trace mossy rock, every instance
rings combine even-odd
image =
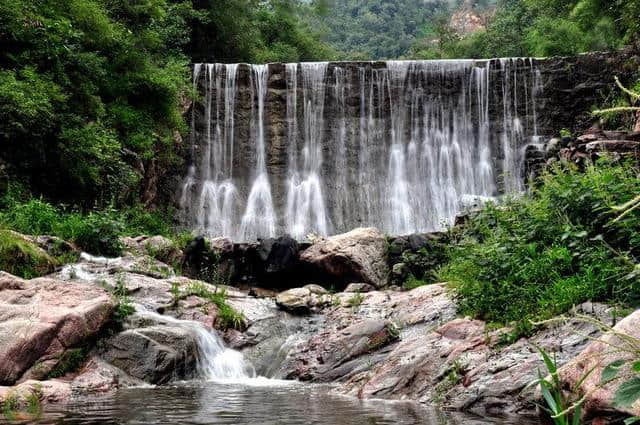
[[[18,233],[8,230],[0,230],[0,270],[4,271],[23,278],[29,279],[45,275],[54,272],[58,264],[57,260],[37,245]]]

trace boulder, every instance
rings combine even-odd
[[[395,325],[389,321],[383,320],[362,320],[338,332],[322,332],[314,336],[304,345],[304,349],[297,351],[285,361],[288,372],[286,378],[317,382],[331,382],[337,380],[360,367],[358,360],[362,361],[362,356],[376,351],[397,340],[400,333]]]
[[[265,239],[261,240],[258,249],[258,254],[264,263],[264,273],[269,276],[289,274],[295,271],[299,263],[299,249],[297,241],[289,236],[285,236],[275,239]]]
[[[165,384],[172,381],[193,378],[196,370],[198,351],[196,336],[187,330],[180,327],[165,325],[155,325],[147,327],[134,329],[128,329],[106,340],[100,354],[105,361],[117,367],[133,377],[152,384]]]
[[[331,304],[331,299],[326,290],[318,285],[308,285],[302,288],[295,288],[279,293],[276,298],[276,305],[283,310],[296,314],[303,314],[318,310],[323,307]]]
[[[351,283],[345,288],[344,292],[349,293],[366,293],[374,291],[375,289],[374,287],[368,284],[364,283]]]
[[[155,236],[151,237],[145,236],[139,236],[134,238],[128,237],[119,238],[125,249],[135,255],[148,255],[163,263],[175,265],[179,264],[183,256],[183,252],[174,242],[167,238],[162,236]]]
[[[586,400],[583,407],[586,416],[593,417],[598,414],[615,412],[623,415],[640,416],[640,399],[630,406],[616,406],[613,402],[617,390],[626,379],[615,379],[605,384],[602,383],[602,373],[605,367],[617,361],[626,362],[616,376],[629,378],[637,375],[630,370],[632,363],[638,360],[636,356],[630,356],[628,351],[620,348],[629,348],[631,343],[619,335],[626,335],[635,339],[635,346],[631,350],[637,350],[637,345],[640,340],[640,309],[621,321],[613,328],[613,332],[606,333],[597,340],[592,342],[574,359],[559,370],[559,375],[562,381],[573,389],[589,370],[593,370],[581,385],[581,389],[586,396]]]
[[[52,278],[42,278],[26,281],[0,271],[0,385],[12,385],[25,377],[39,379],[49,374],[58,364],[65,353],[85,343],[96,335],[111,316],[115,303],[111,296],[103,289],[94,285],[78,283],[72,284]]]
[[[385,256],[386,242],[384,235],[375,228],[359,228],[347,233],[327,238],[314,244],[300,254],[300,261],[307,267],[324,278],[328,277],[336,279],[344,284],[355,281],[367,283],[379,288],[387,284],[389,271]]]

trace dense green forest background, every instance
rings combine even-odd
[[[164,175],[181,168],[187,128],[183,115],[191,97],[190,70],[192,61],[253,62],[396,58],[443,58],[571,54],[590,50],[619,48],[637,38],[640,12],[640,0],[307,0],[0,0],[0,177],[5,188],[10,180],[14,188],[20,186],[24,196],[41,195],[72,210],[130,206],[143,203],[145,208],[153,208]],[[460,34],[450,24],[452,12],[471,11],[486,23],[474,32]]]

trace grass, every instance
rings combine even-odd
[[[58,264],[58,260],[49,255],[35,244],[8,230],[1,229],[0,232],[0,269],[22,278],[29,279],[47,274],[53,272]]]
[[[184,296],[189,296],[193,295],[208,300],[217,306],[218,310],[218,318],[222,327],[226,329],[232,328],[234,329],[243,330],[246,326],[246,319],[242,313],[237,311],[227,303],[227,295],[226,290],[223,289],[219,291],[211,291],[209,285],[202,282],[193,282],[188,287]]]
[[[449,262],[440,269],[438,277],[455,288],[462,313],[496,324],[514,324],[517,336],[532,332],[531,321],[542,320],[566,312],[572,307],[588,300],[617,303],[624,306],[638,306],[640,299],[640,281],[636,265],[640,249],[640,216],[636,210],[614,223],[616,206],[623,205],[640,194],[640,181],[637,167],[631,164],[616,164],[604,159],[600,164],[589,166],[583,172],[568,164],[559,164],[545,175],[529,196],[510,200],[500,205],[489,205],[471,219],[463,231],[456,235]]]
[[[111,207],[98,210],[81,210],[55,206],[40,198],[33,198],[17,185],[9,185],[7,193],[0,199],[0,226],[30,235],[47,235],[56,236],[74,243],[83,250],[95,255],[116,256],[121,255],[123,247],[118,239],[122,236],[136,236],[144,234],[177,237],[171,226],[173,212],[168,210],[164,213],[149,212],[139,205],[122,209]]]
[[[410,274],[406,280],[403,285],[404,290],[411,290],[419,287],[424,286],[429,284],[429,282],[424,281],[426,280],[416,278],[413,274]]]
[[[16,414],[19,408],[19,404],[17,395],[15,393],[11,393],[6,396],[4,401],[2,405],[2,412],[5,417],[8,421],[12,421],[16,419]]]
[[[122,274],[117,276],[115,288],[114,287],[113,294],[116,300],[116,307],[114,313],[114,318],[117,323],[123,323],[126,319],[129,316],[135,312],[134,306],[132,305],[128,296],[128,291],[126,287],[126,283]]]
[[[356,292],[354,295],[347,300],[347,303],[350,307],[355,308],[359,307],[363,302],[364,301],[364,297],[360,292]]]
[[[76,348],[65,351],[54,368],[47,374],[47,379],[59,378],[64,376],[69,373],[74,372],[80,367],[87,357],[87,350],[84,348]]]

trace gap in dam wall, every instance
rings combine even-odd
[[[192,106],[189,167],[178,194],[181,221],[186,227],[213,237],[225,236],[241,242],[287,234],[301,239],[310,233],[324,235],[342,233],[357,227],[375,227],[394,235],[433,231],[448,225],[467,202],[525,190],[524,152],[527,145],[538,144],[564,127],[570,128],[580,108],[587,110],[597,100],[598,92],[607,88],[618,63],[593,54],[579,57],[541,60],[522,58],[480,60],[353,62],[250,65],[244,64],[194,64],[193,83],[201,98]]]

